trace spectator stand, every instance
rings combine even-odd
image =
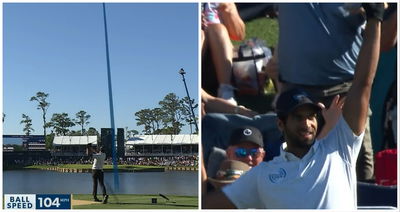
[[[93,146],[97,146],[98,141],[98,137],[96,136],[55,136],[53,142],[53,146],[54,148],[52,152],[52,156],[55,157],[82,157],[86,156],[86,148],[87,144],[91,143]]]
[[[132,138],[127,141],[125,147],[125,156],[179,156],[179,155],[183,156],[198,155],[198,135],[192,134],[180,134],[178,135],[140,135]]]

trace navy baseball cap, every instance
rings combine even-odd
[[[234,129],[233,131],[232,131],[230,139],[230,145],[236,145],[245,142],[251,142],[258,145],[258,146],[262,147],[264,146],[263,139],[262,135],[259,129],[256,128],[251,126],[245,126]]]
[[[276,112],[278,116],[278,117],[285,116],[292,112],[299,107],[304,105],[308,105],[312,106],[318,113],[321,109],[321,107],[317,104],[313,102],[311,98],[306,92],[299,89],[290,89],[280,94],[277,101],[276,106]]]

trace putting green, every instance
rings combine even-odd
[[[109,194],[108,204],[103,204],[92,201],[92,195],[88,194],[72,194],[72,209],[198,209],[198,196],[182,196],[166,195],[169,201],[165,199],[157,194],[151,195],[129,194]],[[157,203],[152,203],[152,198],[156,198]],[[97,195],[100,199],[101,195]]]

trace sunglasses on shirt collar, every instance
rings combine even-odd
[[[260,152],[259,149],[260,148],[253,148],[249,149],[243,148],[236,148],[235,153],[236,156],[239,157],[247,157],[248,155],[255,156]]]

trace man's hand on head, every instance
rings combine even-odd
[[[345,97],[342,97],[342,98],[338,95],[336,95],[332,101],[330,106],[328,107],[330,108],[326,108],[324,104],[320,103],[317,104],[322,108],[322,114],[325,121],[325,124],[317,138],[317,139],[321,139],[325,137],[334,127],[337,123],[339,119],[342,114],[342,109],[345,101]]]

